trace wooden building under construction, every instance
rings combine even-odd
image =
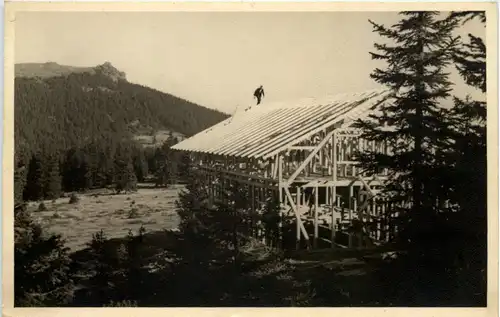
[[[191,153],[197,164],[196,168],[210,181],[210,197],[217,200],[223,189],[231,184],[248,186],[252,202],[252,209],[259,209],[269,196],[279,197],[283,214],[294,216],[297,243],[313,247],[329,246],[346,248],[380,244],[390,240],[395,229],[391,221],[393,214],[387,212],[388,205],[377,200],[377,194],[386,177],[385,170],[378,175],[369,175],[358,168],[353,156],[354,151],[367,149],[385,152],[389,150],[386,144],[371,142],[360,138],[360,131],[352,127],[355,120],[366,117],[375,111],[380,104],[389,100],[389,92],[382,90],[361,93],[336,95],[320,99],[312,98],[292,102],[272,103],[263,103],[238,112],[231,117],[175,145],[174,149]]]

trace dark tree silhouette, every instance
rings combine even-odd
[[[50,306],[55,307],[67,305],[72,301],[74,288],[72,275],[70,271],[69,249],[65,247],[60,235],[54,235],[46,232],[37,224],[33,220],[23,205],[19,205],[14,212],[15,243],[14,247],[15,253],[14,257],[15,265],[14,279],[15,283],[15,305],[27,307],[45,307]]]
[[[401,20],[390,28],[371,22],[375,31],[395,44],[375,44],[376,52],[371,54],[373,59],[387,62],[387,69],[375,69],[371,76],[377,82],[387,86],[393,91],[392,100],[382,105],[379,113],[371,115],[368,120],[359,121],[357,125],[363,129],[363,138],[385,143],[392,149],[388,154],[369,152],[360,154],[361,165],[373,174],[386,167],[392,174],[383,194],[399,203],[400,208],[395,210],[403,215],[397,240],[399,247],[407,251],[390,270],[394,277],[389,281],[384,277],[382,282],[387,282],[386,297],[390,300],[389,304],[417,305],[444,304],[442,296],[452,279],[447,271],[449,263],[440,258],[445,257],[446,246],[452,239],[453,234],[443,214],[443,204],[450,195],[447,180],[443,173],[447,165],[439,153],[447,146],[450,134],[449,127],[442,119],[445,112],[440,105],[443,100],[450,97],[451,86],[446,69],[451,63],[454,52],[459,40],[451,35],[457,24],[453,19],[440,19],[437,12],[400,12]],[[401,287],[405,289],[404,294],[400,292]],[[427,288],[432,283],[432,289]]]

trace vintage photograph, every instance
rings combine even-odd
[[[484,9],[477,11],[162,11],[18,11],[15,15],[13,112],[14,116],[14,251],[14,307],[487,307],[488,281],[488,176],[496,178],[497,170],[487,170],[487,22],[490,16]]]

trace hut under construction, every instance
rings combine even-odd
[[[253,211],[271,196],[279,197],[282,215],[293,215],[297,245],[311,246],[317,248],[322,246],[347,248],[373,246],[389,241],[396,230],[391,220],[394,215],[387,212],[388,205],[377,199],[377,194],[387,177],[386,170],[377,175],[369,175],[357,167],[352,154],[358,150],[369,149],[384,152],[389,150],[386,144],[360,139],[361,131],[352,127],[355,120],[366,117],[391,96],[387,90],[376,90],[361,93],[336,95],[320,99],[311,98],[293,102],[269,103],[265,102],[238,112],[231,117],[175,145],[173,149],[189,152],[196,163],[196,168],[208,181],[210,198],[217,199],[226,186],[242,184],[249,187]]]

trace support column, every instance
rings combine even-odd
[[[277,158],[278,189],[279,209],[279,213],[278,234],[278,248],[282,248],[283,246],[282,242],[283,240],[283,214],[282,207],[284,199],[283,194],[283,160],[282,156],[278,154],[276,158]]]
[[[315,200],[314,219],[314,234],[313,247],[316,248],[317,248],[317,242],[319,234],[318,221],[318,216],[319,200],[318,187],[316,184],[315,191]]]
[[[336,221],[335,210],[335,206],[337,198],[336,195],[337,169],[337,136],[335,131],[332,136],[333,142],[333,150],[332,161],[333,165],[332,167],[333,171],[332,175],[333,187],[332,185],[331,212],[331,247],[334,248],[335,246],[335,236],[336,236],[335,232],[336,228],[335,229]]]
[[[296,189],[297,213],[296,228],[296,249],[299,250],[300,248],[301,237],[300,226],[299,217],[300,219],[300,212],[299,214],[300,208],[300,188],[298,185]]]
[[[251,224],[252,230],[251,228],[252,234],[252,236],[256,236],[258,235],[258,231],[256,230],[255,211],[255,188],[253,182],[250,186],[251,196],[251,209],[252,217]]]

